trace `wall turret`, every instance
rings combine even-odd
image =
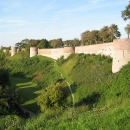
[[[33,56],[37,55],[38,51],[37,47],[30,47],[30,57],[34,57]]]
[[[11,50],[11,56],[15,55],[17,52],[17,47],[13,47],[12,45]]]
[[[112,71],[114,73],[118,72],[120,69],[130,61],[130,39],[125,38],[123,39],[117,39],[113,41],[113,49],[114,47],[113,56]]]

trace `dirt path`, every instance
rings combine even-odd
[[[57,70],[55,66],[56,62],[54,59],[54,66],[57,71],[61,76],[62,80],[63,78],[67,84],[71,94],[72,100],[72,104],[73,108],[75,104],[74,98],[74,94],[72,92],[72,88],[71,90],[70,83],[63,77],[62,73]]]

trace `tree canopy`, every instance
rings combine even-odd
[[[129,3],[126,7],[124,11],[121,12],[122,16],[122,17],[125,21],[129,19],[130,19],[130,0]]]
[[[128,25],[125,27],[126,34],[127,33],[129,39],[130,33],[130,24],[126,24]]]
[[[90,31],[88,30],[82,33],[81,36],[81,41],[83,45],[88,45],[95,44],[104,43],[111,42],[115,39],[121,36],[121,34],[118,29],[118,26],[114,24],[109,25],[111,26],[105,26],[99,30],[94,30]]]

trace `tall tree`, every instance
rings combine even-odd
[[[78,38],[74,38],[73,43],[74,48],[75,46],[79,46],[80,44],[80,42]]]
[[[110,35],[111,39],[112,42],[114,38],[115,40],[116,38],[121,36],[121,34],[118,30],[118,26],[114,24],[112,24],[109,28]]]
[[[67,40],[63,42],[64,46],[73,46],[73,40]]]
[[[26,38],[27,39],[23,39],[22,41],[15,44],[16,47],[20,47],[21,49],[21,47],[24,48],[26,47],[29,42],[30,41]]]
[[[98,33],[100,32],[97,30],[93,30],[87,34],[87,39],[90,45],[93,44],[97,44],[98,43],[99,35]]]
[[[38,45],[38,41],[33,39],[32,38],[29,42],[29,46],[34,47],[36,47]]]
[[[63,46],[62,38],[58,38],[60,39],[55,39],[51,40],[50,46],[54,48],[58,48]]]
[[[40,49],[44,48],[48,48],[49,47],[49,43],[46,39],[42,39],[39,43],[37,47]]]
[[[126,24],[128,25],[125,27],[126,34],[127,33],[129,39],[130,33],[130,24]]]
[[[120,12],[122,13],[122,17],[126,22],[126,20],[130,19],[130,0],[129,3],[126,7],[124,11]]]
[[[100,30],[99,35],[102,40],[103,43],[108,42],[109,42],[110,37],[109,30],[108,26],[105,26]]]
[[[81,34],[81,39],[82,45],[88,44],[88,42],[87,35],[91,32],[88,30],[84,32]]]

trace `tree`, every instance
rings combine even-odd
[[[100,31],[96,30],[92,30],[92,31],[88,33],[86,37],[88,42],[90,45],[93,44],[97,44],[98,42],[99,37],[98,32]]]
[[[118,30],[118,26],[114,24],[112,24],[109,28],[109,29],[111,40],[112,42],[115,38],[116,40],[116,37],[120,37],[121,35],[121,34]]]
[[[50,46],[54,48],[64,47],[63,46],[62,38],[58,38],[60,39],[55,39],[51,40]]]
[[[122,13],[122,17],[125,21],[129,19],[130,19],[130,0],[128,5],[127,5],[125,10],[120,13]]]
[[[80,45],[80,43],[79,39],[75,38],[74,38],[72,46],[75,46],[73,47],[78,46]]]
[[[73,46],[73,40],[67,40],[63,42],[64,46]]]
[[[130,24],[126,24],[128,25],[125,27],[126,34],[127,33],[129,39],[130,33]]]
[[[91,37],[93,40],[93,44],[98,44],[99,40],[99,30],[95,30],[91,31],[91,33],[92,36]]]
[[[88,42],[87,37],[87,35],[91,32],[88,30],[84,32],[81,34],[81,39],[82,45],[84,45]]]
[[[29,40],[27,39],[23,39],[22,41],[15,44],[15,46],[21,48],[25,48],[29,42]]]
[[[19,108],[19,103],[20,105],[21,101],[17,92],[18,91],[12,90],[14,91],[7,89],[10,87],[10,83],[9,72],[7,70],[3,69],[3,67],[7,61],[6,54],[7,53],[3,53],[0,49],[0,115],[10,114],[8,113],[13,112],[13,113],[16,112],[18,114],[24,115],[24,114],[20,107]]]
[[[46,39],[42,39],[39,43],[37,47],[40,49],[44,48],[48,48],[49,47],[49,43]]]
[[[103,43],[108,42],[110,41],[110,37],[109,28],[108,26],[104,26],[101,30],[100,28],[99,36],[102,40]]]
[[[29,42],[29,46],[32,47],[36,47],[38,45],[38,41],[37,40],[31,39]]]
[[[40,105],[41,111],[43,111],[44,113],[45,110],[50,109],[57,109],[61,108],[61,109],[65,107],[66,107],[67,103],[67,89],[63,83],[59,82],[55,83],[57,84],[52,84],[49,86],[44,90],[43,89],[43,93],[37,98],[37,103],[39,107]]]
[[[3,89],[5,89],[9,84],[10,86],[9,74],[6,70],[2,69],[0,69],[0,84],[2,88]]]

